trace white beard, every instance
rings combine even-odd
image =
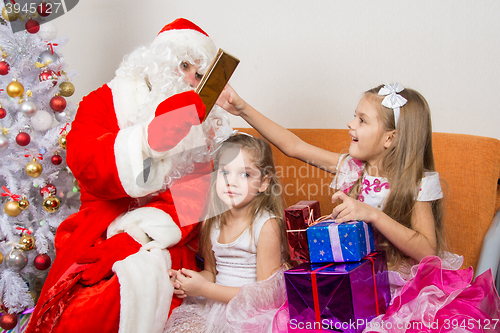
[[[157,106],[166,99],[178,93],[193,89],[190,85],[183,81],[179,75],[174,72],[172,75],[164,75],[161,80],[154,82],[150,82],[149,88],[147,78],[137,78],[116,76],[108,85],[112,91],[116,115],[120,129],[123,129],[138,123],[150,122],[154,117]]]

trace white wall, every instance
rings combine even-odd
[[[69,41],[61,52],[70,69],[76,69],[80,75],[74,81],[76,92],[72,100],[76,103],[86,94],[110,80],[123,56],[141,44],[149,44],[164,25],[178,17],[188,18],[203,28],[214,40],[217,45],[242,60],[230,82],[240,95],[262,112],[285,127],[296,128],[345,128],[363,91],[382,83],[395,81],[419,91],[426,97],[431,107],[434,131],[472,134],[499,138],[500,109],[497,102],[500,89],[500,0],[422,0],[418,1],[402,0],[309,0],[210,1],[204,0],[133,1],[129,0],[81,0],[73,10],[54,21],[60,34],[68,36]],[[241,119],[233,118],[233,126],[248,127]]]

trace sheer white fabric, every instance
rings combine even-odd
[[[252,236],[247,228],[235,241],[228,244],[220,244],[218,240],[220,233],[220,229],[214,228],[211,235],[218,273],[216,279],[218,284],[235,287],[240,287],[238,294],[227,304],[200,297],[187,297],[181,306],[173,310],[165,328],[165,332],[173,333],[194,332],[226,333],[239,332],[272,332],[273,319],[277,311],[286,302],[286,292],[284,278],[284,266],[267,280],[257,281],[256,270],[256,263],[257,245],[261,229],[265,223],[274,216],[265,210],[253,223]]]

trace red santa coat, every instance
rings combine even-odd
[[[147,91],[145,85],[116,80],[96,90],[83,99],[67,138],[67,163],[78,181],[81,189],[81,209],[61,224],[56,233],[56,258],[47,278],[26,332],[161,332],[170,311],[182,302],[176,297],[172,298],[173,289],[167,275],[167,268],[179,269],[183,267],[195,270],[196,266],[194,257],[197,246],[197,232],[201,215],[201,208],[209,186],[207,177],[197,177],[209,173],[209,165],[197,165],[195,172],[179,181],[176,192],[175,204],[170,189],[145,201],[144,197],[159,190],[171,164],[168,158],[152,163],[148,181],[144,183],[142,174],[144,155],[143,146],[144,124],[129,125],[134,108]],[[94,264],[79,265],[74,262],[93,246],[106,242],[108,237],[121,232],[126,232],[143,245],[140,251],[131,255],[113,265],[113,274],[90,286],[81,283],[80,278],[83,272]],[[179,206],[191,212],[190,224],[180,224],[176,211]],[[118,246],[107,250],[107,254],[123,250]]]

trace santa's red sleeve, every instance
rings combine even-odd
[[[67,137],[67,163],[85,193],[84,200],[87,193],[94,199],[112,200],[124,197],[140,198],[163,189],[165,176],[169,173],[172,161],[169,157],[156,159],[150,165],[147,180],[144,176],[144,162],[148,157],[144,144],[148,124],[146,120],[130,124],[123,119],[134,119],[133,113],[139,113],[139,103],[120,103],[121,89],[111,90],[107,84],[98,89],[82,99],[79,108]],[[174,143],[181,141],[183,137],[174,138]]]
[[[112,94],[109,86],[105,85],[82,99],[79,108],[67,137],[67,163],[83,190],[98,198],[110,200],[128,196],[121,183],[118,173],[114,148],[116,139],[120,130],[113,106]]]

